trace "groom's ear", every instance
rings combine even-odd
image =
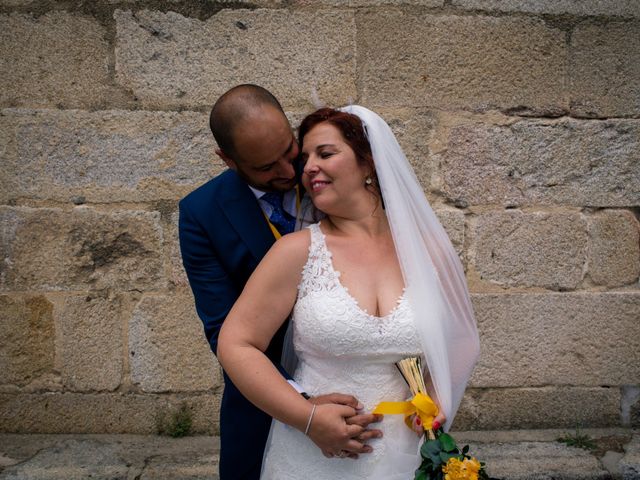
[[[223,152],[223,151],[219,148],[215,150],[215,153],[224,161],[228,168],[232,169],[233,171],[237,170],[237,163]]]

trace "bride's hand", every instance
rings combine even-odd
[[[346,419],[355,415],[356,410],[349,406],[334,404],[322,404],[317,407],[308,432],[308,435],[311,439],[322,451],[325,456],[347,456],[351,458],[357,458],[357,455],[363,453],[370,453],[372,450],[371,446],[364,444],[354,438],[362,434],[365,429],[359,425],[351,425],[347,424]]]
[[[425,432],[424,427],[420,419],[417,415],[413,414],[412,416],[412,427],[415,432],[421,437]],[[445,415],[443,413],[439,413],[434,419],[432,423],[432,430],[436,430],[442,426],[445,423],[446,419]]]

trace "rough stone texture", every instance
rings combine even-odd
[[[181,480],[187,478],[190,480],[218,480],[218,466],[217,457],[210,453],[204,453],[193,452],[180,454],[179,457],[170,455],[166,455],[162,457],[154,457],[147,463],[139,480],[161,480],[170,479]]]
[[[609,450],[600,459],[602,466],[616,478],[621,478],[622,473],[619,466],[620,460],[624,457],[623,453],[618,452]]]
[[[216,0],[215,3],[232,8],[238,5],[246,5],[249,7],[256,7],[265,8],[286,6],[286,4],[291,2],[288,0]],[[106,3],[117,5],[125,3],[141,6],[140,8],[149,6],[150,4],[149,0],[105,0]],[[197,4],[194,2],[184,2],[184,0],[162,0],[162,4],[182,4],[183,7],[187,6],[191,3],[196,5],[193,6],[194,11],[197,11]]]
[[[0,289],[7,290],[79,290],[108,288],[144,290],[163,287],[165,283],[162,268],[162,232],[159,225],[159,214],[155,212],[129,211],[101,212],[89,207],[77,207],[69,211],[54,208],[0,207],[0,220],[3,226],[0,232],[0,252],[4,260],[0,267]]]
[[[615,22],[604,24],[585,23],[576,27],[571,36],[570,58],[571,111],[573,115],[591,117],[636,116],[640,114],[640,21],[633,22]],[[640,17],[640,2],[635,2],[636,15]]]
[[[63,385],[67,390],[78,391],[114,390],[121,384],[123,373],[124,346],[123,341],[123,317],[125,316],[126,300],[114,294],[102,293],[96,294],[70,296],[65,299],[63,308],[60,314],[56,316],[61,339],[61,364]]]
[[[423,188],[427,192],[431,182],[431,177],[434,169],[434,165],[430,158],[429,145],[428,145],[435,121],[430,113],[414,109],[378,109],[377,113],[389,124],[408,160],[411,164]]]
[[[428,7],[439,7],[444,5],[444,0],[293,0],[289,2],[296,6],[311,6],[320,5],[325,6],[348,7],[378,6],[397,5],[414,5]]]
[[[116,66],[118,82],[133,91],[145,106],[211,106],[218,96],[232,86],[241,83],[258,83],[268,89],[287,106],[312,107],[313,90],[324,102],[340,105],[356,97],[355,78],[355,25],[352,11],[296,11],[259,9],[255,10],[223,10],[204,22],[173,13],[116,11],[117,31]]]
[[[475,267],[482,279],[504,286],[537,286],[556,290],[561,289],[576,289],[582,280],[587,251],[587,224],[583,216],[577,213],[524,212],[511,210],[480,215],[477,219],[473,230],[474,240],[472,251]]]
[[[514,480],[544,480],[551,479],[574,480],[607,480],[611,478],[608,472],[602,468],[598,459],[589,452],[583,449],[570,447],[560,443],[536,442],[522,442],[518,443],[470,444],[470,453],[487,463],[487,473],[494,478]]]
[[[434,210],[439,220],[443,226],[451,241],[459,256],[464,257],[465,220],[464,212],[454,209],[438,208]]]
[[[24,197],[42,199],[52,199],[67,202],[74,198],[82,197],[86,202],[142,201],[179,198],[206,181],[222,169],[222,163],[214,153],[215,144],[208,127],[208,115],[198,113],[105,111],[92,113],[79,111],[51,111],[7,109],[0,112],[0,125],[5,132],[4,175],[0,182],[0,200]]]
[[[452,5],[477,10],[515,12],[528,12],[540,14],[562,14],[604,16],[640,16],[640,4],[635,0],[452,0]]]
[[[384,11],[357,13],[358,35],[359,80],[362,102],[369,106],[394,105],[420,105],[447,109],[466,108],[477,110],[500,108],[539,114],[559,114],[568,107],[564,85],[566,73],[564,32],[547,26],[541,20],[530,18],[509,18],[417,15],[390,10]]]
[[[187,397],[144,394],[120,394],[58,393],[46,392],[35,394],[8,394],[0,393],[0,431],[10,433],[121,433],[154,434],[158,432],[158,422],[175,412],[184,404],[191,411],[193,420],[192,433],[218,434],[219,394],[191,394]]]
[[[168,255],[167,261],[170,268],[169,279],[172,284],[181,287],[188,287],[188,280],[182,262],[179,241],[179,232],[178,228],[179,216],[179,212],[177,211],[172,214],[170,224],[165,229],[165,240],[166,244],[165,249]]]
[[[102,480],[114,479],[106,473],[116,465],[126,467],[126,478],[174,480],[218,480],[216,472],[219,448],[219,437],[193,436],[176,439],[165,437],[133,435],[27,435],[1,434],[0,439],[0,450],[22,465],[7,469],[0,473],[0,479],[4,480],[19,471],[23,478],[43,480],[66,480],[80,468],[91,469],[91,478]],[[518,431],[453,432],[459,444],[470,444],[471,452],[487,462],[489,471],[492,476],[506,480],[603,480],[611,478],[598,462],[596,455],[581,449],[568,447],[555,440],[567,430],[542,430]],[[634,439],[625,447],[638,446],[637,434],[627,431],[628,437]],[[594,435],[591,430],[580,430],[589,435]]]
[[[49,435],[27,434],[0,434],[0,456],[3,455],[15,464],[22,464],[15,468],[9,468],[0,473],[0,479],[5,480],[5,476],[19,472],[23,478],[36,478],[40,480],[66,480],[81,468],[87,469],[91,468],[91,479],[113,480],[114,477],[108,475],[108,470],[119,464],[127,471],[125,478],[159,478],[170,480],[193,480],[197,478],[217,480],[217,470],[219,447],[219,438],[208,436],[191,436],[180,438],[151,435],[119,435],[67,434]],[[208,464],[208,475],[197,477],[197,468],[204,464]],[[158,473],[160,463],[167,468],[164,476],[158,477],[144,476],[153,473]],[[104,461],[105,456],[99,454],[95,455],[98,450],[104,451],[112,461]],[[86,470],[82,480],[88,478]],[[54,451],[58,455],[51,455]]]
[[[623,476],[623,480],[637,480],[640,476],[640,436],[635,435],[630,443],[625,446],[625,455],[620,462],[620,469]]]
[[[69,439],[39,452],[27,462],[7,469],[0,475],[1,480],[33,480],[54,479],[82,480],[88,478],[103,480],[112,479],[125,479],[129,469],[119,454],[117,445],[94,441],[84,442],[73,439]]]
[[[585,293],[570,294],[476,294],[472,296],[481,337],[481,354],[470,384],[475,387],[517,387],[555,385],[590,386],[640,384],[640,323],[637,318],[640,307],[640,293]],[[515,424],[513,428],[525,428]],[[619,403],[616,409],[619,416]]]
[[[5,454],[18,466],[6,469],[0,473],[0,480],[11,478],[46,480],[67,480],[72,478],[110,480],[116,478],[178,480],[217,480],[219,438],[207,436],[190,436],[183,438],[174,438],[158,436],[124,435],[43,435],[33,434],[25,435],[5,434],[0,436],[0,455]],[[122,477],[114,477],[112,472],[124,470]]]
[[[616,388],[543,387],[538,388],[469,389],[468,388],[453,426],[457,430],[517,429],[536,428],[561,428],[574,429],[578,427],[619,426],[619,415],[620,390]]]
[[[624,206],[640,204],[640,177],[637,166],[640,161],[640,122],[633,120],[589,122],[565,119],[557,121],[541,120],[521,121],[509,126],[501,126],[477,123],[455,125],[449,133],[446,150],[433,157],[440,166],[443,193],[456,204],[500,204],[504,205],[543,204],[564,204],[582,206]]]
[[[555,428],[547,429],[537,428],[535,429],[499,430],[476,430],[472,431],[456,430],[452,430],[453,434],[458,442],[463,444],[468,443],[480,444],[503,443],[536,442],[557,442],[558,438],[565,437],[569,434],[575,434],[575,427],[572,431],[565,428]],[[588,428],[580,428],[579,432],[592,438],[599,444],[607,440],[607,445],[613,445],[612,440],[620,441],[623,445],[629,441],[636,432],[628,428],[622,427]]]
[[[193,297],[189,291],[185,290],[165,295],[155,295],[145,296],[136,307],[131,318],[129,329],[129,352],[132,381],[146,392],[188,391],[211,390],[222,385],[221,370],[204,336],[202,324],[195,311]]]
[[[637,281],[640,274],[640,235],[639,224],[633,213],[628,211],[616,211],[609,210],[599,212],[589,219],[589,234],[590,238],[589,259],[589,275],[595,283],[613,287],[624,285]]]
[[[0,92],[0,105],[5,106],[36,106],[75,108],[81,107],[98,108],[108,100],[113,101],[115,96],[123,96],[115,88],[109,86],[108,65],[109,46],[107,41],[105,28],[92,18],[87,16],[58,11],[48,13],[37,18],[21,14],[0,15],[0,77],[3,88]]]
[[[43,296],[8,296],[2,295],[0,299],[0,366],[0,384],[14,384],[20,386],[24,385],[45,373],[50,373],[54,366],[54,332],[53,305]]]

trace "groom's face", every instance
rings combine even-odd
[[[282,112],[273,107],[265,107],[259,114],[247,119],[243,124],[235,129],[234,134],[235,154],[233,159],[225,158],[228,166],[234,170],[252,187],[265,191],[287,191],[293,189],[296,183],[294,164],[299,154],[299,148],[288,121]]]

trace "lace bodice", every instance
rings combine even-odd
[[[318,224],[309,226],[311,237],[308,259],[304,267],[292,318],[293,342],[298,358],[298,366],[294,374],[295,380],[311,395],[335,392],[353,394],[363,403],[366,411],[370,411],[382,400],[403,400],[409,397],[408,388],[393,363],[410,355],[419,355],[421,350],[408,300],[404,294],[399,298],[396,307],[388,314],[382,317],[372,315],[363,310],[340,281],[340,273],[334,269],[331,254]],[[315,445],[301,433],[276,421],[265,457],[263,479],[332,479],[411,478],[416,467],[418,442],[417,436],[405,426],[401,416],[386,416],[382,423],[375,427],[383,429],[384,437],[370,442],[375,451],[356,460],[326,459]],[[398,472],[393,465],[406,467],[406,472]]]

